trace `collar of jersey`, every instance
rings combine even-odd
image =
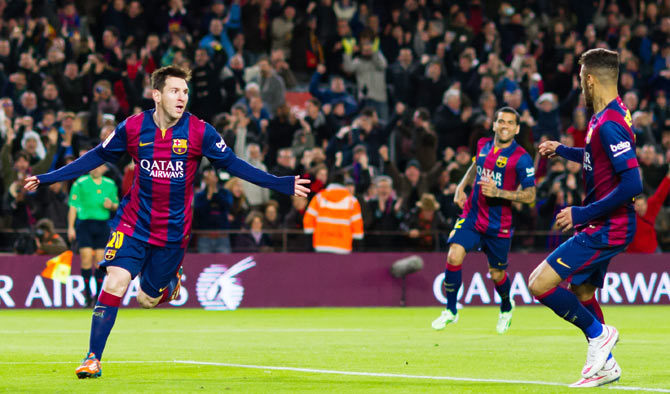
[[[155,108],[145,111],[145,117],[148,116],[150,121],[151,128],[154,132],[158,127],[153,119],[153,115],[155,111]],[[170,127],[174,130],[173,131],[181,127],[182,125],[190,115],[190,113],[186,112],[184,112],[184,113],[177,123],[174,126]],[[143,127],[142,130],[148,129],[148,125],[147,123],[147,127]]]

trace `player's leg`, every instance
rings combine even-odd
[[[104,259],[100,264],[101,269],[106,270],[107,274],[93,312],[88,353],[81,366],[75,371],[79,378],[97,377],[101,375],[100,363],[107,339],[114,325],[121,300],[130,282],[140,271],[144,263],[147,248],[147,244],[126,236],[119,232],[112,232],[104,254]]]
[[[81,263],[81,272],[82,278],[84,282],[84,294],[87,308],[92,306],[92,291],[90,283],[91,278],[93,274],[93,263],[94,253],[92,247],[80,247],[79,251],[80,255]]]
[[[106,220],[91,220],[90,223],[89,230],[91,234],[90,237],[91,246],[93,250],[93,268],[97,291],[94,297],[94,303],[96,302],[101,292],[105,275],[104,269],[99,269],[99,263],[103,261],[106,247],[110,238],[110,229]]]
[[[587,277],[591,275],[598,262],[603,250],[594,249],[586,244],[585,234],[580,233],[562,244],[536,268],[530,276],[529,287],[532,294],[543,304],[549,307],[560,317],[581,329],[589,339],[589,348],[585,365],[581,375],[588,379],[604,366],[608,355],[618,339],[618,333],[615,328],[601,324],[580,302],[576,295],[568,290],[558,286],[565,278],[572,277],[574,282],[576,277],[580,277],[575,283],[581,283]]]
[[[490,276],[495,285],[495,288],[501,299],[501,305],[496,330],[499,334],[504,334],[509,328],[511,324],[514,306],[513,301],[510,297],[511,282],[507,274],[508,259],[508,255],[511,244],[511,238],[502,238],[485,235],[482,238],[482,249],[487,256]]]
[[[140,288],[137,298],[139,304],[144,308],[152,308],[161,303],[168,302],[178,297],[182,272],[181,267],[185,253],[185,249],[181,248],[167,248],[151,247],[150,257],[148,262],[143,269],[140,276]]]
[[[131,273],[120,267],[111,266],[107,268],[107,279],[104,284],[93,312],[89,344],[89,349],[86,357],[80,366],[76,369],[76,373],[79,378],[95,378],[101,376],[101,369],[100,362],[109,335],[114,325],[121,300],[131,280]]]
[[[604,367],[595,375],[589,378],[583,378],[571,385],[571,387],[595,387],[614,382],[619,380],[622,372],[620,367],[610,352]],[[602,311],[598,302],[596,299],[595,294],[597,287],[589,283],[583,283],[579,285],[570,284],[569,288],[577,297],[584,306],[603,324],[605,323]]]
[[[509,312],[512,308],[512,303],[509,295],[511,287],[511,282],[508,277],[507,272],[508,260],[508,256],[511,245],[511,238],[502,238],[485,235],[481,239],[482,249],[487,256],[489,267],[489,273],[495,285],[496,290],[501,298],[501,312]]]
[[[104,254],[105,250],[103,246],[103,248],[95,249],[94,252],[94,263],[95,271],[94,275],[97,287],[96,286],[97,292],[94,298],[96,302],[101,292],[106,272],[97,265],[104,259]]]
[[[450,245],[445,270],[444,284],[447,302],[446,308],[437,319],[432,322],[432,327],[437,330],[443,329],[448,324],[458,322],[457,300],[459,290],[462,284],[462,265],[468,251],[472,250],[480,242],[481,236],[465,219],[461,218],[457,221],[449,237],[448,242]]]

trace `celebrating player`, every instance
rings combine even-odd
[[[517,202],[529,204],[534,202],[536,194],[533,161],[529,154],[513,139],[520,129],[520,118],[518,113],[510,107],[503,107],[496,112],[493,130],[495,134],[494,138],[483,138],[479,141],[475,158],[457,188],[454,197],[455,202],[463,209],[463,213],[457,221],[448,241],[451,245],[448,254],[444,280],[447,302],[446,309],[432,323],[433,329],[442,330],[448,324],[458,322],[458,312],[456,307],[458,291],[462,283],[462,266],[466,253],[478,246],[486,253],[489,265],[489,272],[502,301],[496,331],[501,334],[505,333],[511,324],[514,303],[509,296],[511,284],[506,272],[508,254],[511,242],[512,202]],[[466,203],[465,187],[469,185],[476,181]]]
[[[93,313],[88,355],[76,372],[78,378],[101,377],[100,359],[109,334],[114,324],[120,302],[131,280],[140,274],[140,288],[137,299],[142,308],[152,308],[158,304],[177,298],[180,286],[181,265],[190,236],[194,177],[202,157],[206,156],[213,165],[250,182],[287,194],[306,197],[310,190],[304,186],[310,181],[297,177],[275,177],[250,165],[237,157],[212,126],[185,111],[189,95],[188,84],[190,72],[175,66],[168,66],[157,70],[151,75],[152,92],[155,108],[130,117],[120,123],[105,141],[72,163],[55,171],[26,179],[25,189],[32,191],[40,185],[74,178],[108,161],[114,162],[125,152],[129,153],[135,164],[134,180],[131,188],[122,201],[112,222],[112,233],[105,250],[104,261],[100,264],[108,273]]]
[[[595,289],[602,286],[610,259],[623,251],[633,238],[636,222],[632,199],[643,190],[636,157],[631,115],[618,95],[617,88],[619,61],[619,53],[603,49],[591,49],[580,57],[581,86],[587,105],[593,107],[594,115],[589,124],[585,148],[570,148],[553,141],[544,142],[539,148],[541,154],[548,156],[556,154],[569,160],[581,163],[586,195],[582,207],[566,207],[556,216],[556,224],[565,231],[575,228],[577,233],[552,252],[531,274],[529,288],[537,299],[567,321],[580,328],[588,339],[587,359],[582,372],[582,378],[571,387],[595,387],[618,380],[622,372],[610,352],[619,338],[616,328],[604,324],[603,314],[595,297]],[[567,278],[570,282],[569,291],[557,285]]]

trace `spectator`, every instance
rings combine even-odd
[[[57,182],[45,187],[41,187],[29,197],[32,201],[39,202],[34,204],[36,208],[34,213],[36,218],[43,219],[49,219],[56,229],[66,229],[68,224],[67,220],[69,192],[65,183],[61,182]]]
[[[67,250],[67,246],[65,242],[55,231],[53,222],[50,220],[45,218],[38,221],[35,225],[36,229],[35,233],[36,253],[42,255],[44,254],[49,255],[57,255],[62,253]]]
[[[645,194],[636,197],[634,206],[636,214],[636,231],[631,244],[627,247],[627,252],[632,253],[654,253],[659,252],[658,239],[655,227],[655,222],[663,203],[666,199],[670,191],[670,172],[668,172],[661,182],[654,194],[647,198]]]
[[[344,254],[351,254],[353,239],[359,240],[363,238],[363,221],[361,215],[361,208],[357,199],[343,185],[343,175],[333,176],[334,181],[325,189],[321,191],[311,200],[303,221],[305,233],[313,236],[312,244],[315,251]]]
[[[229,217],[230,209],[233,203],[233,195],[229,190],[219,187],[219,178],[216,170],[213,167],[209,166],[203,170],[203,179],[204,185],[203,189],[195,194],[193,203],[194,219],[194,230],[215,230],[210,232],[204,231],[198,231],[197,242],[197,249],[198,253],[231,253],[231,248],[230,239],[228,235],[218,233],[217,230],[226,230],[230,228]]]
[[[420,201],[416,203],[416,207],[411,210],[407,216],[401,228],[408,232],[408,236],[415,250],[430,251],[434,251],[438,247],[444,246],[441,240],[445,238],[446,233],[449,230],[446,224],[446,221],[439,210],[440,206],[433,195],[427,193],[422,195]]]
[[[242,185],[247,202],[252,210],[261,210],[264,205],[268,203],[270,196],[269,189],[261,187],[246,181],[242,181]],[[263,164],[263,160],[259,145],[254,143],[251,143],[246,148],[246,152],[240,157],[252,165],[264,171],[267,171],[267,167]]]
[[[375,180],[375,184],[378,196],[366,202],[368,214],[364,221],[366,232],[392,232],[398,230],[403,218],[402,204],[402,200],[393,198],[393,182],[391,178],[387,176],[378,176]],[[393,250],[398,249],[398,237],[390,234],[369,234],[366,238],[366,250],[384,251]]]
[[[278,248],[283,244],[283,236],[279,231],[282,227],[278,212],[279,204],[273,200],[269,200],[264,209],[263,224],[263,228],[267,230],[272,230],[276,231],[269,235],[270,240],[272,245]]]
[[[427,194],[434,182],[438,179],[438,175],[442,167],[442,163],[437,163],[433,169],[429,172],[422,172],[418,161],[413,159],[408,162],[404,174],[401,174],[397,168],[389,159],[387,146],[380,147],[380,155],[384,161],[384,168],[386,173],[391,176],[399,197],[403,202],[403,211],[407,212],[414,207],[422,195]]]
[[[245,223],[249,231],[241,233],[236,237],[235,250],[237,252],[255,253],[262,252],[273,252],[273,244],[268,234],[264,232],[263,221],[263,215],[256,211],[252,211],[247,217]]]
[[[14,130],[10,127],[7,131],[7,138],[0,152],[0,156],[2,163],[2,178],[6,190],[14,183],[18,181],[22,182],[25,176],[41,174],[47,171],[53,160],[56,149],[58,134],[57,130],[51,130],[48,135],[49,143],[46,154],[43,159],[31,166],[30,163],[31,157],[29,153],[25,151],[20,151],[13,155],[13,161],[11,151],[15,136]]]
[[[227,32],[227,26],[224,25],[221,19],[216,18],[212,18],[209,24],[209,33],[202,38],[199,43],[199,47],[205,49],[210,57],[216,57],[217,52],[225,59],[231,59],[235,54],[234,48]]]
[[[304,216],[307,209],[308,201],[306,198],[295,196],[291,196],[292,205],[290,210],[284,219],[284,228],[288,230],[300,230],[302,233]],[[291,252],[306,252],[311,250],[310,241],[311,236],[306,234],[295,234],[289,233],[287,237],[287,250]]]
[[[271,50],[282,50],[289,58],[291,54],[290,49],[291,41],[293,37],[294,24],[294,20],[296,12],[295,8],[289,4],[284,7],[282,15],[274,19],[271,26],[272,34],[272,43]]]
[[[234,177],[227,181],[224,187],[227,190],[232,194],[233,200],[228,218],[232,229],[241,229],[243,226],[247,215],[249,211],[249,206],[245,197],[241,179]]]
[[[350,115],[356,112],[358,107],[358,104],[354,97],[346,93],[344,81],[342,77],[338,76],[331,77],[330,85],[330,89],[319,89],[319,85],[322,77],[326,72],[326,67],[323,65],[319,65],[312,76],[309,87],[309,92],[324,104],[328,104],[332,106],[339,102],[344,103],[346,114]]]
[[[343,69],[347,72],[351,73],[355,75],[358,89],[358,93],[365,105],[374,107],[380,118],[385,122],[389,117],[387,93],[386,91],[387,87],[385,77],[387,65],[386,59],[380,51],[374,48],[372,42],[362,40],[361,45],[360,52],[355,58],[352,52],[345,51]]]
[[[268,106],[268,110],[272,113],[275,113],[278,107],[285,104],[285,100],[286,88],[283,80],[272,67],[268,56],[264,56],[259,59],[258,64],[261,76],[260,81],[260,92],[263,102]]]

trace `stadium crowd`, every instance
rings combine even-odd
[[[536,146],[547,138],[571,146],[583,146],[590,116],[579,90],[577,59],[586,49],[597,47],[619,50],[621,61],[619,91],[631,114],[646,196],[652,197],[668,174],[670,151],[670,1],[590,1],[298,0],[88,1],[0,0],[0,122],[2,218],[0,224],[4,249],[26,246],[12,231],[33,229],[40,219],[50,238],[56,229],[67,229],[71,182],[53,184],[28,194],[22,187],[24,177],[64,166],[106,138],[125,117],[152,107],[150,72],[173,63],[192,70],[189,111],[214,125],[237,155],[274,175],[306,175],[315,195],[338,178],[359,201],[366,236],[356,250],[441,249],[460,211],[453,201],[454,190],[472,161],[478,139],[490,135],[495,110],[507,105],[521,113],[521,130],[516,140],[535,158],[538,183],[537,202],[531,206],[515,204],[516,232],[544,234],[517,240],[514,247],[547,249],[557,246],[564,237],[554,227],[554,216],[564,207],[582,202],[581,166],[559,158],[541,159]],[[204,161],[194,200],[194,248],[202,252],[279,250],[284,235],[266,230],[302,230],[308,200],[279,195],[216,171]],[[661,249],[670,251],[670,207],[666,195],[655,197],[652,215],[646,215],[646,205],[637,213],[655,223]],[[121,199],[133,181],[133,164],[127,156],[118,163],[107,163],[104,176],[114,181]],[[291,233],[287,240],[289,251],[311,250],[310,236]],[[215,231],[249,229],[232,236]]]

